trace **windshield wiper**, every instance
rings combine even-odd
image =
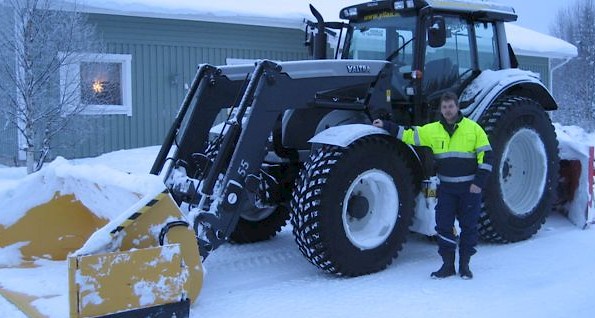
[[[386,59],[386,61],[392,61],[399,53],[402,49],[403,49],[411,42],[416,38],[414,37],[411,38],[411,39],[407,41],[401,46],[390,54]]]

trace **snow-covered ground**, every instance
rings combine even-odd
[[[399,256],[386,271],[357,278],[339,278],[322,272],[307,262],[294,244],[290,226],[285,227],[278,236],[267,242],[245,245],[225,245],[211,254],[205,263],[206,273],[203,291],[191,310],[191,317],[397,317],[593,317],[593,300],[595,296],[595,231],[592,227],[582,230],[557,213],[553,213],[538,234],[526,241],[504,245],[480,244],[478,253],[472,260],[474,280],[463,280],[457,277],[441,280],[430,279],[429,273],[437,268],[440,262],[435,245],[424,236],[412,233]],[[68,317],[66,271],[66,262],[38,261],[39,269],[34,271],[19,269],[0,269],[0,286],[47,296],[35,305],[51,318]],[[106,154],[96,158],[74,160],[70,163],[80,165],[102,165],[123,171],[141,175],[148,172],[159,147],[150,147]],[[0,167],[0,189],[18,183],[25,175],[24,169]],[[25,317],[14,307],[0,296],[0,317]],[[595,146],[595,136],[585,134],[577,128],[568,128],[566,132]]]

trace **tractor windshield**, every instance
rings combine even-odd
[[[400,15],[399,16],[381,17],[368,21],[352,23],[350,42],[347,43],[347,59],[388,60],[394,64],[394,69],[391,80],[392,88],[392,98],[394,102],[404,101],[406,98],[405,88],[408,84],[404,75],[411,72],[414,60],[415,36],[416,32],[417,18],[415,15],[406,16]]]
[[[410,72],[413,61],[414,38],[416,26],[416,16],[393,16],[391,17],[385,17],[359,23],[352,23],[353,29],[348,50],[348,59],[357,59],[389,60],[399,67],[400,72]]]

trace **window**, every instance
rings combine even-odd
[[[106,115],[121,114],[132,116],[131,79],[131,55],[123,54],[80,54],[69,58],[70,63],[62,67],[60,76],[62,97],[66,100],[72,110],[83,109],[78,114],[85,115]]]
[[[480,70],[484,70],[489,69],[495,70],[499,69],[499,60],[497,46],[497,39],[495,35],[493,23],[475,23],[475,30],[477,42],[478,52],[478,62]]]
[[[423,86],[424,93],[427,95],[434,93],[439,93],[446,89],[451,88],[462,77],[469,76],[473,67],[471,49],[470,26],[464,19],[454,16],[446,16],[445,19],[446,32],[447,38],[444,46],[438,48],[426,47]]]

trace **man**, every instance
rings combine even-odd
[[[485,185],[487,177],[492,170],[491,161],[491,148],[486,133],[478,124],[462,115],[459,108],[458,97],[452,93],[445,93],[440,100],[441,120],[422,126],[406,129],[391,122],[378,119],[374,120],[373,125],[385,129],[407,144],[418,146],[427,146],[432,149],[437,166],[437,175],[440,180],[436,210],[436,230],[438,234],[439,253],[443,261],[442,267],[430,275],[434,278],[445,278],[456,274],[454,262],[457,243],[453,229],[456,216],[461,228],[459,247],[459,275],[465,279],[471,279],[473,275],[469,267],[470,257],[477,252],[475,248],[479,235],[477,225],[480,213],[481,192]]]

